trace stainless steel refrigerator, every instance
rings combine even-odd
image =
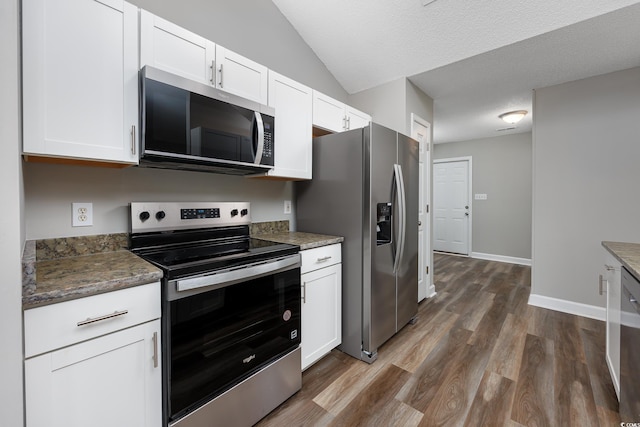
[[[415,317],[417,311],[419,162],[418,142],[406,136],[375,123],[365,128],[313,138],[313,180],[295,183],[297,230],[343,236],[342,255],[342,343],[339,349],[352,356],[370,363],[376,360],[378,348]]]

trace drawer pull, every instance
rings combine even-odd
[[[607,264],[605,264],[605,269],[608,271],[615,271],[615,267]]]
[[[317,257],[317,262],[323,262],[328,260],[332,258],[332,256],[324,256],[326,257],[318,258]]]
[[[152,337],[153,345],[153,362],[154,368],[158,368],[158,336],[157,332],[154,332]]]
[[[109,319],[128,314],[128,310],[123,310],[121,311],[116,311],[113,313],[93,318],[88,318],[85,320],[78,322],[77,325],[78,327],[105,320]]]

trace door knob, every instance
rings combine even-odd
[[[422,225],[421,221],[418,221],[418,225],[421,226]]]

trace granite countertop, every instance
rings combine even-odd
[[[253,235],[252,237],[258,239],[271,241],[279,243],[286,243],[300,246],[300,250],[304,250],[333,244],[343,242],[344,238],[342,237],[303,232],[296,232],[282,231],[273,233]]]
[[[161,270],[122,247],[122,235],[102,235],[80,238],[54,239],[27,242],[23,258],[23,309],[46,305],[154,282],[160,280],[163,274]]]
[[[602,241],[602,246],[606,248],[622,265],[634,275],[636,279],[640,280],[640,244],[636,243]]]

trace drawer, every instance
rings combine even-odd
[[[336,264],[341,262],[341,243],[336,243],[338,244],[329,245],[311,249],[300,251],[301,258],[301,274],[321,268]]]
[[[25,356],[27,358],[126,328],[159,318],[161,313],[160,283],[155,283],[133,287],[78,299],[25,310],[24,314]]]

